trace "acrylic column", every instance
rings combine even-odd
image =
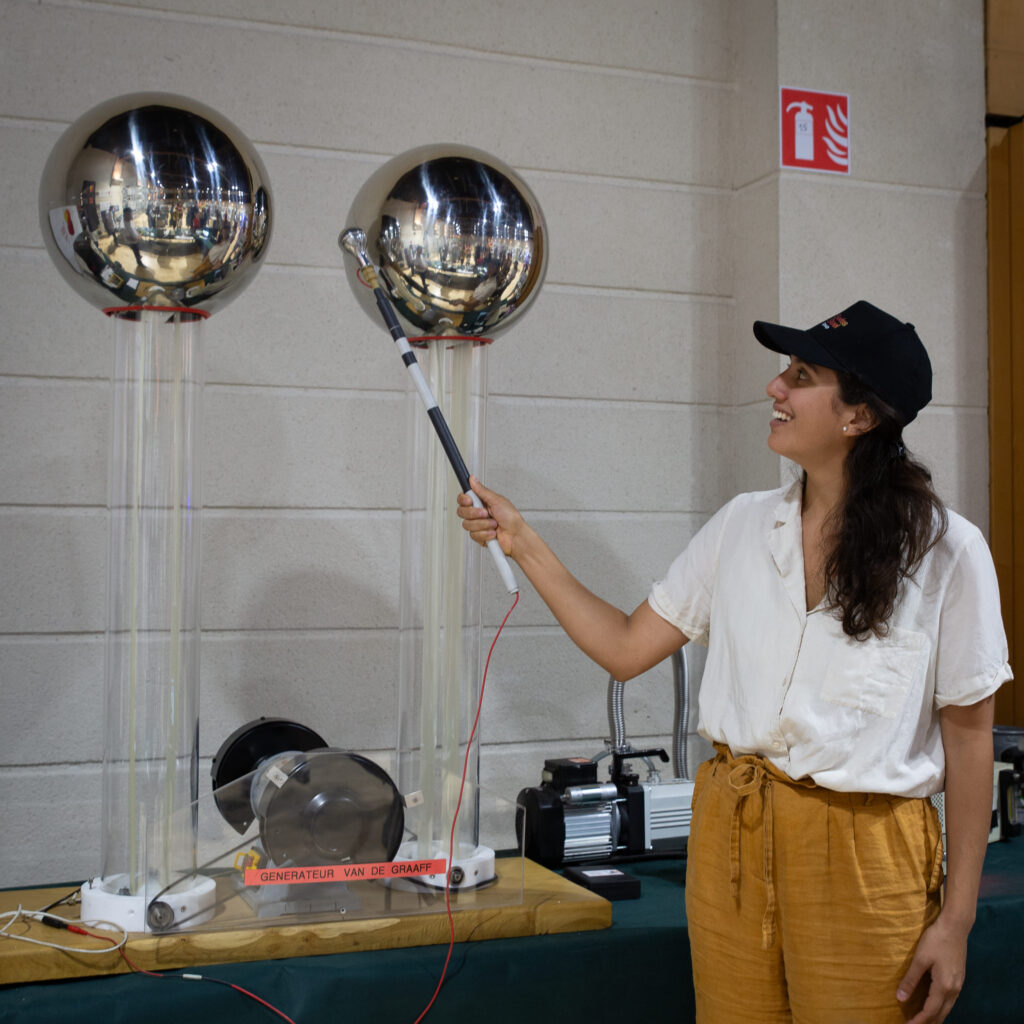
[[[399,786],[407,796],[407,839],[397,856],[417,860],[448,857],[455,812],[459,808],[449,874],[453,887],[481,885],[494,877],[494,851],[479,842],[479,736],[465,753],[481,692],[481,561],[478,547],[469,541],[455,513],[458,484],[417,393],[410,388],[406,401],[409,432],[402,537],[400,613]],[[467,465],[482,473],[485,433],[488,340],[479,338],[443,337],[417,343],[417,357]],[[434,886],[444,886],[444,874],[428,879]],[[459,807],[460,787],[465,764],[466,779]]]
[[[113,317],[116,333],[112,385],[108,491],[109,527],[102,875],[83,886],[83,918],[106,919],[135,931],[201,923],[213,902],[214,882],[196,874],[197,820],[188,810],[198,796],[200,513],[200,440],[203,384],[202,313],[162,308],[119,310]]]

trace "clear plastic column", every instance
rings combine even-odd
[[[203,382],[202,316],[194,312],[149,307],[114,316],[116,335],[112,386],[108,492],[109,524],[102,875],[83,887],[83,918],[102,918],[141,932],[149,925],[163,927],[182,917],[199,924],[204,903],[212,900],[213,882],[195,876],[197,825],[194,815],[175,814],[198,797],[200,494],[200,436]],[[173,898],[165,891],[176,881]]]
[[[405,843],[398,856],[419,859],[447,856],[468,740],[479,698],[481,678],[480,550],[469,541],[455,512],[459,486],[417,394],[411,389],[406,399],[409,434],[402,539],[400,625],[399,787],[405,795],[416,794],[407,812],[407,833],[414,837]],[[481,472],[485,435],[487,343],[477,338],[448,338],[423,342],[416,355],[467,464],[475,472]],[[454,884],[479,884],[493,877],[493,851],[479,846],[479,738],[469,754],[467,774],[453,852]]]

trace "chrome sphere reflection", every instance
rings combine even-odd
[[[379,265],[381,279],[409,335],[451,334],[490,337],[521,313],[539,290],[546,268],[548,242],[543,216],[533,193],[511,168],[480,150],[458,145],[431,145],[410,150],[386,162],[367,181],[352,204],[345,226],[362,228],[367,234],[370,258]],[[358,279],[354,262],[346,259],[349,282],[370,318],[380,321],[371,293]]]
[[[251,143],[230,121],[204,105],[187,98],[159,93],[143,93],[117,97],[87,111],[61,135],[45,164],[39,195],[40,223],[46,246],[63,277],[84,297],[101,308],[136,305],[196,307],[209,312],[226,304],[250,281],[270,242],[272,205],[266,170]]]

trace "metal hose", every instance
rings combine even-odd
[[[625,744],[626,738],[623,705],[623,698],[624,684],[609,676],[607,695],[607,707],[610,737],[610,745],[612,750],[618,750]]]
[[[688,779],[688,745],[689,689],[688,668],[684,650],[680,648],[672,654],[673,677],[675,700],[673,731],[673,762],[677,778]],[[598,755],[594,760],[598,760],[611,751],[628,751],[629,746],[626,736],[623,702],[624,684],[610,675],[607,692],[607,706],[610,736],[609,749]],[[650,772],[654,770],[653,763],[646,756],[644,760]]]
[[[675,703],[673,761],[677,778],[689,779],[688,764],[689,681],[687,661],[682,647],[672,654]]]

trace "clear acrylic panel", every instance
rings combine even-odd
[[[415,845],[416,836],[407,827],[409,797],[399,793],[386,772],[365,755],[327,748],[305,752],[282,752],[229,784],[205,792],[192,804],[176,811],[177,827],[199,823],[196,872],[184,873],[148,898],[146,917],[151,931],[231,930],[300,923],[443,913],[446,907],[447,839],[439,859],[387,855],[396,846]],[[523,865],[521,851],[505,851],[495,858],[493,876],[480,883],[469,871],[453,873],[448,898],[453,912],[517,905],[523,901]],[[515,802],[467,784],[463,805],[481,807],[490,821],[513,822]],[[197,908],[193,894],[203,879],[213,886],[213,904]]]
[[[481,561],[478,548],[468,540],[455,513],[459,485],[414,389],[407,394],[408,432],[401,562],[398,776],[403,792],[422,794],[422,802],[409,810],[416,847],[403,852],[421,859],[433,856],[448,843],[448,832],[458,799],[458,782],[466,765],[467,785],[458,820],[458,846],[469,858],[480,843],[476,782],[479,776],[479,731],[466,758],[466,745],[474,722],[481,686]],[[485,438],[487,344],[473,338],[430,339],[417,349],[417,358],[470,472],[481,473]]]
[[[112,376],[108,490],[108,553],[102,875],[91,883],[89,899],[99,898],[105,914],[121,919],[111,905],[125,899],[131,907],[195,866],[196,825],[178,812],[192,805],[198,793],[200,494],[199,436],[201,429],[203,370],[200,315],[156,308],[123,312],[115,317],[115,358]]]

